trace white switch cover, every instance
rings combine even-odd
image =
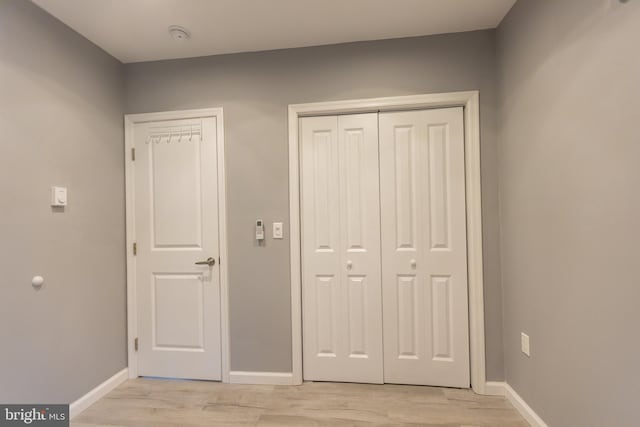
[[[274,222],[273,225],[273,238],[276,239],[283,239],[283,223],[281,222]]]
[[[521,350],[526,356],[530,357],[530,340],[528,335],[524,333],[521,333]]]
[[[63,207],[67,205],[67,187],[51,187],[51,207]]]

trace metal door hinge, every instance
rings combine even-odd
[[[134,347],[135,351],[138,351],[139,346],[138,343],[139,342],[137,337],[136,339],[135,337],[134,342]]]
[[[133,255],[137,255],[137,243],[133,243]]]
[[[134,161],[135,161],[135,148],[131,148],[131,160]]]

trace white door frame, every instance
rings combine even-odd
[[[486,377],[485,354],[482,242],[480,153],[479,106],[479,91],[458,92],[327,102],[288,105],[289,161],[290,246],[291,284],[291,291],[293,384],[302,384],[302,316],[301,293],[301,256],[299,150],[299,117],[321,115],[454,107],[464,107],[465,142],[465,184],[467,235],[467,253],[469,297],[469,318],[471,386],[476,393],[485,394]]]
[[[135,161],[132,161],[132,150],[134,146],[134,128],[136,124],[153,121],[186,119],[212,117],[216,117],[217,147],[217,161],[218,191],[220,263],[219,262],[220,280],[220,290],[221,362],[222,382],[229,382],[229,332],[228,299],[228,272],[226,206],[226,195],[224,135],[223,108],[202,109],[184,110],[134,114],[128,114],[124,116],[125,136],[125,176],[126,198],[126,239],[127,261],[127,328],[128,368],[129,378],[138,378],[138,354],[133,343],[138,335],[136,283],[136,258],[133,254],[133,244],[136,240],[135,221],[135,169]]]

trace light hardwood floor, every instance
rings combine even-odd
[[[418,425],[436,427],[525,427],[529,426],[503,397],[479,396],[468,390],[416,386],[331,383],[306,383],[300,386],[268,386],[234,385],[213,382],[148,379],[137,379],[127,381],[70,422],[72,427],[118,426],[209,426],[242,425],[274,426],[287,425],[301,426]]]

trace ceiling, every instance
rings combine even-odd
[[[124,63],[233,53],[330,44],[356,41],[385,39],[496,28],[516,0],[31,0],[36,4]],[[192,33],[189,41],[175,41],[168,33],[169,25],[181,25]]]

